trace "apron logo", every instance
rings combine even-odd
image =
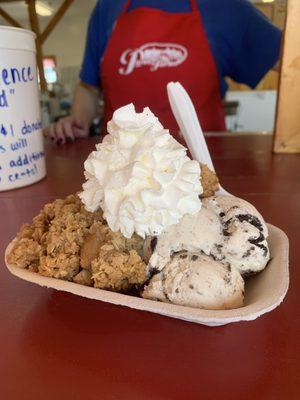
[[[183,46],[172,43],[159,43],[153,42],[142,45],[140,48],[134,49],[128,49],[123,52],[120,58],[121,67],[119,69],[119,73],[122,75],[129,75],[137,68],[144,66],[149,66],[151,72],[153,72],[160,68],[169,67],[175,67],[181,64],[186,60],[188,53],[187,49]]]

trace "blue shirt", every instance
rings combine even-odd
[[[229,77],[240,83],[244,83],[254,88],[268,71],[275,65],[279,58],[281,42],[281,31],[277,28],[256,8],[247,0],[197,0],[207,38],[218,69],[221,95],[224,96],[227,89],[225,77]],[[90,18],[84,58],[79,78],[85,83],[96,86],[100,85],[99,73],[101,66],[101,60],[112,32],[113,27],[124,7],[126,0],[104,0],[98,1]],[[190,0],[133,0],[130,5],[129,11],[140,6],[145,6],[155,8],[174,13],[179,12],[186,12],[191,11]]]

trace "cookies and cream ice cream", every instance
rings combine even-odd
[[[206,255],[199,253],[194,253],[182,252],[174,255],[160,272],[154,275],[150,282],[144,289],[142,295],[144,298],[193,307],[208,309],[229,309],[242,307],[244,298],[244,280],[236,269],[217,261]]]
[[[202,206],[200,212],[193,216],[185,215],[177,225],[168,227],[159,237],[151,239],[149,238],[146,240],[145,253],[147,253],[147,247],[152,246],[152,250],[154,250],[149,262],[151,268],[156,270],[161,271],[171,258],[172,254],[185,250],[191,252],[203,251],[205,254],[210,255],[216,244],[222,242],[222,231],[219,217],[212,211]]]
[[[231,196],[214,196],[202,200],[202,209],[194,216],[185,215],[177,225],[168,227],[158,238],[152,239],[152,247],[153,253],[149,262],[152,269],[161,271],[170,260],[173,253],[185,250],[190,252],[201,251],[216,260],[226,263],[235,268],[243,275],[259,271],[264,269],[269,259],[268,245],[266,239],[268,235],[267,227],[262,217],[254,207],[244,200]],[[151,246],[151,242],[149,238],[145,251],[147,252],[147,247]]]
[[[86,181],[83,185],[83,190],[80,197],[88,211],[94,211],[102,207],[103,215],[111,230],[115,232],[120,230],[125,237],[130,238],[135,232],[142,237],[149,235],[160,235],[167,227],[177,224],[183,216],[197,213],[201,207],[199,196],[202,192],[199,163],[190,159],[187,155],[187,149],[177,142],[161,124],[149,108],[144,108],[143,113],[137,113],[132,103],[115,111],[112,119],[108,124],[108,133],[102,143],[96,145],[96,150],[91,153],[84,164]]]
[[[212,252],[212,256],[221,261],[227,262],[233,267],[237,268],[243,276],[259,272],[265,268],[270,258],[269,250],[267,241],[268,233],[268,228],[263,218],[253,205],[242,199],[232,196],[215,196],[204,200],[205,208],[218,215],[221,223],[223,239],[221,243],[217,243]]]

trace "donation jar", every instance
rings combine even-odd
[[[4,26],[0,26],[0,191],[10,190],[32,184],[44,178],[46,174],[40,107],[36,60],[35,34],[27,30]]]

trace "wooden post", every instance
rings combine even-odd
[[[35,6],[36,0],[25,0],[28,6],[28,11],[31,28],[36,34],[37,62],[39,73],[41,90],[45,92],[47,89],[47,84],[45,79],[43,62],[43,58],[42,45],[52,31],[62,18],[68,9],[75,0],[64,0],[64,1],[46,27],[43,33],[40,32],[39,22]],[[0,15],[9,23],[14,26],[22,28],[23,27],[0,6]],[[0,3],[5,2],[15,2],[19,0],[0,0]]]
[[[41,35],[41,43],[43,44],[44,42],[55,27],[57,25],[68,9],[74,1],[75,0],[65,0],[56,13],[50,21]]]
[[[36,11],[35,4],[35,0],[25,0],[27,1],[29,17],[31,28],[35,33],[36,35],[37,60],[37,63],[39,72],[41,91],[43,92],[47,92],[47,85],[44,73],[43,59],[43,55],[40,34],[39,22],[38,17]]]
[[[277,115],[274,139],[274,145],[273,150],[277,153],[300,153],[300,26],[299,22],[300,18],[300,0],[288,0],[287,13],[285,32],[283,40],[283,48],[281,72],[277,105]]]
[[[15,27],[23,28],[21,24],[12,17],[1,7],[0,8],[0,15],[11,25]]]

